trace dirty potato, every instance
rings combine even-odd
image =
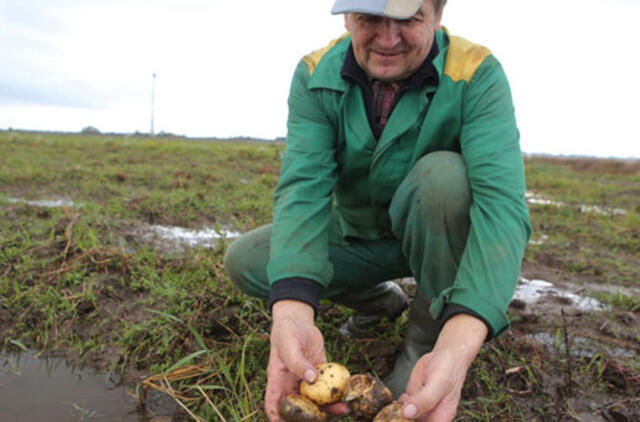
[[[381,381],[371,374],[358,374],[351,376],[347,382],[343,397],[343,401],[347,402],[351,410],[351,414],[354,419],[360,421],[371,421],[374,416],[384,407],[391,403],[393,399],[392,393]]]
[[[306,397],[298,394],[290,394],[283,398],[280,403],[279,410],[281,418],[286,422],[325,422],[327,419],[327,414],[320,410],[318,406]]]
[[[412,420],[402,417],[402,411],[403,407],[402,403],[396,402],[390,404],[384,408],[377,414],[373,420],[373,422],[411,422]]]
[[[350,376],[348,369],[343,365],[336,363],[325,363],[315,366],[318,374],[317,378],[313,383],[309,383],[303,380],[300,385],[300,393],[320,406],[327,404],[334,403],[341,399],[347,382]]]

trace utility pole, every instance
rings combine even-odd
[[[153,137],[154,135],[154,117],[155,95],[156,75],[155,71],[152,76],[152,83],[151,104],[151,117],[150,132],[150,136]]]

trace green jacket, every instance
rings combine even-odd
[[[509,86],[501,65],[487,49],[440,30],[435,34],[440,52],[433,61],[439,76],[437,85],[425,85],[404,93],[397,103],[379,140],[375,139],[367,118],[361,87],[341,78],[341,70],[350,41],[349,34],[304,57],[295,71],[289,97],[288,131],[279,182],[274,199],[274,217],[268,273],[271,283],[290,277],[308,278],[326,286],[333,276],[328,257],[329,238],[350,237],[373,239],[391,236],[388,208],[394,192],[418,159],[428,153],[443,150],[460,152],[467,167],[472,194],[471,225],[467,243],[453,287],[441,292],[433,301],[431,311],[440,314],[448,302],[465,306],[481,315],[491,326],[496,335],[508,327],[506,312],[517,282],[523,253],[531,232],[526,202],[523,163]]]

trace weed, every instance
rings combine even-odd
[[[85,407],[77,405],[78,404],[72,403],[71,402],[71,406],[77,411],[78,415],[78,419],[79,421],[83,421],[94,418],[99,418],[103,416],[96,411],[93,411]]]
[[[619,290],[615,293],[605,292],[599,292],[593,293],[600,301],[609,305],[615,308],[631,312],[635,312],[640,310],[640,296],[632,295],[623,293],[623,292]]]

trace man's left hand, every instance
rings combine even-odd
[[[461,365],[459,357],[449,351],[439,351],[426,354],[419,359],[413,370],[405,393],[398,400],[406,404],[404,410],[404,416],[423,422],[449,422],[455,418],[463,384],[465,380],[467,371],[466,365]]]
[[[419,359],[412,371],[406,392],[399,399],[404,405],[403,414],[406,418],[413,419],[423,422],[450,422],[455,418],[463,384],[468,370],[485,340],[488,332],[487,326],[481,320],[466,314],[458,314],[447,320],[440,334],[432,352],[424,355]]]

